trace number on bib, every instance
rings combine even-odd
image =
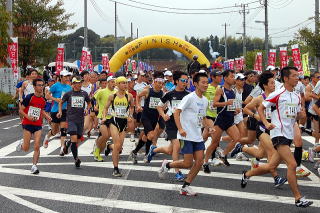
[[[296,104],[288,104],[288,102],[285,106],[285,117],[288,118],[295,119],[297,114],[298,109],[298,105]]]
[[[235,111],[236,107],[236,101],[234,100],[232,105],[228,105],[227,107],[227,111]]]
[[[268,107],[265,109],[265,113],[266,119],[270,120],[271,118],[271,112],[272,114],[271,109],[272,108]]]
[[[36,107],[30,106],[28,112],[28,116],[36,118],[36,120],[39,120],[41,111],[41,109]]]
[[[78,108],[82,108],[84,105],[84,97],[74,96],[72,96],[71,99],[71,107]]]
[[[150,97],[149,108],[156,109],[156,108],[158,105],[160,101],[160,98]]]
[[[181,101],[182,100],[172,100],[171,103],[172,107],[171,105],[172,109],[172,113],[174,113],[176,109],[179,105]]]
[[[125,118],[128,117],[127,108],[126,106],[115,106],[114,111],[114,116],[117,117]]]

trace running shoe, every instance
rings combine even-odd
[[[175,180],[180,182],[185,180],[186,177],[185,177],[181,171],[180,171],[176,173],[175,176]]]
[[[278,177],[275,179],[274,186],[276,188],[278,188],[287,182],[287,179],[286,178]]]
[[[242,148],[243,146],[239,143],[237,143],[235,147],[231,153],[231,157],[233,157],[239,153],[242,152]]]
[[[130,137],[130,142],[135,142],[135,138],[134,134],[131,134]]]
[[[33,165],[31,168],[31,174],[39,174],[39,171],[36,165]]]
[[[204,163],[203,165],[203,169],[204,173],[210,174],[211,172],[209,166],[209,164],[208,163]]]
[[[150,163],[154,155],[155,157],[156,153],[154,151],[155,148],[156,150],[157,146],[153,145],[151,145],[150,148],[149,152],[147,156],[147,159],[149,163]]]
[[[60,153],[60,157],[61,156],[63,156],[68,154],[68,148],[70,145],[71,141],[69,140],[65,140],[64,142],[64,146],[62,150],[63,150],[63,155],[61,155],[61,151]]]
[[[209,162],[210,165],[215,167],[218,166],[223,165],[223,163],[219,158],[215,158],[210,161]]]
[[[163,160],[161,167],[159,171],[159,177],[160,179],[164,179],[166,175],[166,174],[169,170],[166,166],[166,164],[169,162],[166,160],[167,159]]]
[[[306,177],[310,175],[311,173],[312,172],[306,171],[300,167],[301,168],[297,167],[296,173],[296,177],[299,178]]]
[[[48,136],[46,135],[43,141],[43,147],[46,148],[47,148],[49,143]]]
[[[216,153],[219,157],[223,155],[224,150],[222,148],[218,147],[216,149]]]
[[[246,171],[243,171],[241,181],[241,188],[245,188],[249,180],[249,178],[245,176]]]
[[[312,147],[309,147],[308,152],[308,160],[313,163],[314,163],[314,151]]]
[[[130,157],[131,159],[133,164],[137,164],[138,163],[137,158],[137,153],[136,155],[133,151],[130,153]]]
[[[21,139],[20,141],[19,139],[18,145],[16,147],[16,151],[19,152],[22,150],[23,139]]]
[[[75,161],[75,166],[76,168],[80,168],[80,166],[81,162],[79,158],[76,160]]]
[[[101,157],[100,153],[100,149],[98,148],[96,148],[94,154],[93,152],[94,156],[94,160],[98,162],[103,162],[104,161],[103,157]]]
[[[320,161],[317,161],[314,166],[314,169],[316,169],[320,168]]]
[[[230,163],[228,161],[226,156],[218,158],[222,161],[225,166],[230,166]]]
[[[180,194],[182,195],[189,196],[197,196],[197,193],[192,190],[190,186],[185,186],[184,188],[183,186],[180,190]]]
[[[115,177],[122,177],[122,175],[118,169],[114,169],[113,173],[111,174]]]
[[[243,152],[239,152],[236,156],[236,160],[239,161],[247,161],[250,159],[246,157]]]
[[[109,147],[110,144],[107,143],[107,144],[104,154],[105,152],[105,156],[108,157],[109,153],[110,155],[111,149]]]
[[[145,158],[143,159],[144,163],[150,163],[148,160],[147,155],[143,157]]]
[[[295,201],[295,203],[296,207],[300,207],[305,208],[313,204],[313,201],[306,200],[306,198],[304,197],[300,198],[299,200]]]
[[[259,162],[260,161],[256,160],[256,158],[251,158],[251,169],[254,169],[259,167]]]

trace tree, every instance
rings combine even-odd
[[[246,58],[245,56],[246,69],[249,70],[253,70],[254,68],[255,59],[257,54],[257,52],[264,52],[261,50],[250,50],[252,51],[247,51]]]
[[[2,1],[0,3],[0,65],[1,63],[5,64],[7,63],[7,59],[6,61],[8,55],[7,52],[7,45],[9,40],[8,31],[7,33],[8,27],[8,23],[10,20],[10,16],[6,11],[5,3],[6,2]]]
[[[16,0],[14,3],[14,34],[19,37],[19,60],[22,64],[23,69],[29,64],[36,65],[45,64],[55,59],[55,52],[57,45],[62,39],[61,34],[65,31],[75,28],[75,24],[69,24],[69,19],[74,14],[67,13],[63,7],[63,0],[58,0],[55,4],[53,0]]]

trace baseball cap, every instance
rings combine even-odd
[[[218,70],[215,70],[211,72],[210,75],[211,76],[215,76],[213,77],[218,76],[222,75],[222,72]]]
[[[72,83],[81,83],[82,82],[82,78],[79,76],[74,77],[72,79]]]
[[[127,82],[128,81],[126,77],[122,76],[116,78],[116,83]]]
[[[276,69],[274,66],[270,65],[266,68],[266,70],[273,71]]]
[[[66,71],[68,70],[64,70],[60,72],[60,76],[71,76],[72,74],[73,73]]]
[[[199,73],[208,73],[204,70],[199,70]]]
[[[237,73],[235,76],[236,81],[237,80],[241,80],[245,79],[245,76],[241,73]]]
[[[173,75],[171,71],[167,70],[164,74],[164,76],[172,76]]]
[[[139,75],[145,75],[147,74],[143,71],[141,71],[140,70]]]
[[[107,82],[112,81],[110,80],[114,80],[116,79],[112,76],[110,76],[107,78]]]

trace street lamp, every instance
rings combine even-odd
[[[223,46],[225,49],[225,60],[227,60],[227,55],[226,54],[227,50],[227,46],[222,44],[219,44],[219,46]]]

